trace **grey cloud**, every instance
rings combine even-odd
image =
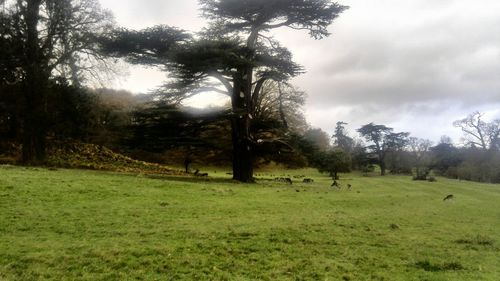
[[[384,123],[419,134],[427,132],[437,139],[442,133],[457,134],[450,123],[475,110],[494,111],[500,104],[500,2],[496,0],[479,0],[474,2],[457,0],[377,0],[338,0],[352,7],[338,18],[330,29],[333,35],[322,40],[309,39],[307,33],[283,28],[272,34],[293,52],[296,61],[306,67],[307,73],[293,80],[296,85],[307,92],[309,97],[306,109],[308,120],[314,125],[332,131],[335,121],[342,120],[358,125],[370,122]],[[148,26],[162,23],[196,31],[205,24],[199,17],[197,0],[172,1],[164,0],[151,1],[133,0],[100,0],[114,11],[121,24]],[[142,81],[135,81],[135,85],[141,85]],[[143,87],[151,88],[150,84]]]
[[[464,17],[449,6],[459,1],[448,1],[447,5],[441,4],[430,7],[428,2],[420,5],[422,9],[439,9],[443,10],[443,16],[434,16],[427,20],[406,24],[401,28],[397,27],[391,28],[384,24],[380,26],[368,20],[352,25],[352,20],[346,20],[350,25],[340,22],[333,37],[325,43],[330,47],[328,51],[322,50],[317,58],[305,60],[305,64],[310,72],[295,80],[310,94],[307,111],[312,123],[318,126],[331,127],[334,122],[329,123],[323,120],[328,115],[330,119],[348,121],[359,124],[371,122],[394,123],[398,120],[405,120],[407,127],[417,132],[414,120],[427,120],[427,132],[432,125],[439,123],[432,135],[437,138],[438,131],[454,132],[450,125],[453,120],[479,108],[490,110],[500,103],[500,16],[492,16],[481,18]],[[442,123],[429,121],[433,118],[442,119]],[[313,47],[316,43],[309,45],[305,44],[301,48]]]

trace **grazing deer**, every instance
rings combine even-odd
[[[200,173],[200,170],[198,169],[196,169],[194,173],[194,175],[200,177],[204,177],[208,176],[208,173]]]
[[[446,196],[443,200],[444,201],[452,200],[454,197],[454,195],[452,194],[450,194]]]

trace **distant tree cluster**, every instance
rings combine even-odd
[[[454,125],[462,130],[464,134],[463,141],[464,146],[458,147],[454,146],[449,138],[443,138],[439,144],[431,149],[433,157],[431,167],[436,173],[453,178],[473,181],[499,183],[500,179],[500,120],[497,119],[490,122],[483,121],[484,114],[478,112],[474,112],[465,118],[454,122]]]
[[[429,140],[412,137],[406,132],[395,132],[387,126],[370,123],[361,127],[357,131],[366,141],[367,145],[347,135],[344,125],[348,123],[338,122],[333,137],[333,148],[344,152],[350,155],[352,169],[367,172],[373,170],[374,165],[379,166],[381,175],[385,175],[387,170],[393,174],[412,174],[414,180],[427,180],[432,178],[431,174],[466,180],[495,183],[500,182],[500,119],[487,122],[483,120],[484,113],[474,112],[465,118],[454,122],[454,125],[462,130],[464,134],[462,147],[455,146],[449,137],[444,135],[436,146]]]

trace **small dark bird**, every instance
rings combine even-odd
[[[453,194],[450,194],[446,196],[443,200],[444,201],[451,200],[455,197],[454,196]]]

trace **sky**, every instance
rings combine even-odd
[[[353,136],[360,126],[372,122],[393,127],[395,131],[406,131],[417,137],[430,139],[437,142],[442,135],[449,135],[459,144],[461,131],[452,125],[453,121],[463,118],[475,111],[484,112],[487,120],[500,118],[500,1],[496,0],[338,0],[341,4],[351,6],[328,28],[332,35],[321,40],[314,40],[304,32],[283,28],[273,31],[272,35],[293,52],[295,61],[304,66],[307,72],[293,80],[293,84],[308,94],[305,112],[308,122],[313,126],[332,134],[336,121],[346,121]],[[165,24],[192,31],[200,30],[206,23],[199,13],[197,0],[100,0],[102,6],[112,11],[118,24],[130,28],[142,28],[160,24]],[[133,66],[128,69],[129,75],[115,82],[114,87],[140,93],[153,89],[164,80],[166,74],[155,70]],[[220,96],[210,94],[190,103],[224,102]]]

